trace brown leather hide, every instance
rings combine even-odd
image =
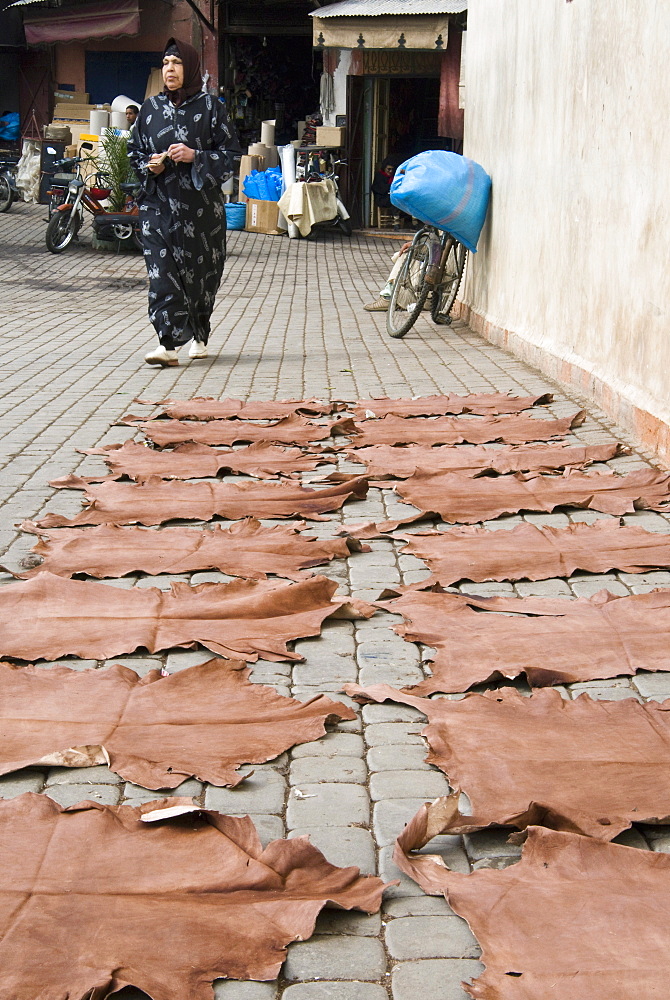
[[[220,400],[208,397],[195,397],[188,400],[164,400],[156,402],[140,399],[134,402],[163,407],[162,415],[177,419],[201,420],[226,419],[232,417],[243,419],[280,419],[295,413],[302,413],[315,416],[330,414],[335,410],[341,409],[343,404],[316,399],[302,400],[258,400],[244,401],[232,398]]]
[[[603,590],[589,599],[483,598],[468,595],[409,591],[400,598],[378,605],[405,617],[411,624],[393,627],[406,640],[420,642],[437,650],[430,677],[413,687],[410,693],[462,692],[472,685],[500,676],[511,678],[524,674],[532,686],[539,687],[633,674],[640,670],[670,670],[670,589],[619,598]]]
[[[134,671],[117,663],[104,670],[77,671],[62,667],[47,669],[0,663],[0,775],[38,764],[84,767],[105,762],[125,779],[149,789],[174,788],[190,776],[215,785],[238,785],[245,777],[236,773],[242,763],[264,763],[295,745],[317,739],[325,733],[325,721],[356,718],[353,710],[320,694],[304,703],[278,694],[273,688],[248,681],[249,671],[241,661],[214,659],[164,678],[157,669],[140,679]]]
[[[434,416],[448,414],[470,413],[485,415],[493,415],[501,413],[514,413],[538,405],[546,405],[553,402],[553,396],[549,394],[520,397],[500,393],[461,395],[457,394],[424,396],[420,397],[395,399],[385,397],[358,401],[351,405],[357,417],[373,414],[377,417],[383,417],[389,414],[403,416]]]
[[[265,479],[314,470],[320,464],[334,461],[332,455],[319,455],[312,450],[308,456],[296,448],[284,448],[260,442],[234,450],[221,450],[205,445],[185,443],[171,450],[157,450],[137,442],[127,441],[122,445],[107,445],[100,448],[83,450],[85,454],[102,456],[113,478],[127,477],[136,480],[145,480],[152,476],[168,479],[182,479],[215,477],[222,473],[239,473]],[[101,481],[104,477],[85,477],[88,482]],[[49,485],[60,485],[61,480],[52,481]]]
[[[3,1000],[106,998],[128,984],[141,989],[155,1000],[211,1000],[214,978],[271,980],[277,976],[289,942],[310,938],[318,914],[329,901],[344,909],[378,910],[384,885],[379,878],[361,876],[355,867],[340,869],[328,863],[306,837],[274,841],[264,851],[251,819],[230,817],[197,808],[187,799],[164,799],[137,807],[107,807],[89,801],[65,810],[48,797],[30,793],[0,803],[0,960]]]
[[[615,521],[601,520],[591,525],[579,523],[562,528],[521,524],[509,530],[488,530],[481,526],[470,526],[407,536],[408,545],[401,551],[425,560],[433,575],[419,586],[426,587],[438,582],[445,587],[464,579],[475,582],[490,581],[540,580],[555,577],[569,577],[576,569],[601,574],[613,569],[629,573],[642,573],[657,567],[670,568],[670,534],[650,532],[636,526],[622,526]]]
[[[383,684],[365,688],[349,683],[344,689],[359,700],[400,702],[418,709],[430,720],[423,733],[431,748],[426,761],[442,769],[456,793],[444,799],[444,833],[459,834],[494,826],[511,826],[521,830],[535,824],[582,834],[609,841],[636,822],[668,822],[670,818],[670,784],[666,779],[670,764],[670,702],[641,704],[632,697],[623,701],[593,700],[585,693],[573,701],[563,700],[558,690],[544,689],[525,697],[509,686],[481,694],[470,694],[457,701],[411,697]],[[458,810],[459,792],[466,793],[471,808],[466,815]]]
[[[102,525],[89,528],[56,529],[46,533],[25,521],[23,527],[43,536],[31,551],[43,560],[41,564],[17,576],[25,580],[45,570],[62,577],[83,574],[99,578],[118,577],[138,571],[154,575],[165,573],[179,574],[207,570],[217,570],[230,575],[255,579],[266,579],[267,572],[291,579],[302,579],[306,569],[327,563],[333,558],[346,558],[352,549],[361,550],[361,543],[352,539],[340,538],[327,540],[301,534],[306,522],[287,525],[264,526],[254,519],[246,519],[228,526],[214,525],[210,528],[169,527],[156,531],[143,528]]]
[[[198,643],[220,655],[255,660],[260,656],[270,660],[299,660],[303,658],[289,652],[286,643],[297,638],[318,634],[323,620],[347,602],[333,597],[338,584],[321,576],[293,584],[275,580],[236,580],[230,583],[204,583],[194,587],[177,582],[168,593],[154,588],[123,590],[100,583],[66,580],[43,571],[30,580],[0,588],[0,655],[26,660],[53,659],[66,655],[102,660],[143,647],[153,652],[174,647],[195,647]]]
[[[187,442],[209,445],[231,445],[244,442],[259,442],[303,445],[330,438],[332,425],[314,423],[301,416],[294,414],[273,423],[252,423],[234,418],[202,422],[194,421],[160,420],[136,423],[137,427],[156,445],[163,446]]]
[[[667,900],[670,893],[670,859],[667,855],[605,843],[573,833],[553,831],[536,826],[529,829],[521,861],[503,870],[478,870],[469,875],[452,872],[429,854],[410,854],[424,839],[440,835],[439,816],[431,817],[428,805],[411,821],[398,839],[394,861],[430,894],[444,894],[454,911],[466,919],[480,944],[486,970],[472,985],[465,985],[466,992],[477,1000],[623,1000],[666,996],[669,974],[670,933],[668,929]]]
[[[650,468],[636,470],[626,475],[568,470],[561,476],[518,473],[506,476],[470,478],[454,473],[428,475],[419,472],[395,488],[403,499],[424,511],[436,512],[447,522],[473,523],[523,511],[552,511],[562,505],[596,510],[618,516],[631,512],[637,508],[657,510],[670,509],[670,475]]]
[[[593,462],[604,462],[614,457],[622,450],[619,444],[577,445],[535,443],[517,446],[488,447],[484,446],[446,446],[409,445],[402,447],[387,445],[350,449],[347,453],[349,460],[367,465],[368,476],[407,478],[417,473],[459,472],[473,475],[488,470],[502,474],[519,471],[550,471],[568,466],[583,466]]]
[[[140,484],[109,482],[91,485],[74,476],[61,485],[85,490],[85,509],[73,518],[49,514],[34,523],[41,528],[99,524],[132,524],[157,525],[173,519],[198,520],[207,521],[216,516],[233,520],[251,516],[262,518],[306,517],[311,520],[323,520],[322,513],[339,509],[347,499],[366,497],[368,485],[366,477],[353,477],[346,482],[324,489],[314,490],[290,483],[221,483],[168,481],[152,479]]]
[[[476,444],[497,441],[513,444],[545,440],[563,436],[582,423],[585,418],[585,411],[580,411],[571,417],[549,420],[541,420],[527,416],[473,417],[405,417],[389,415],[379,419],[358,420],[351,430],[354,446],[359,447],[384,444],[395,445],[414,443],[423,445],[471,443]]]

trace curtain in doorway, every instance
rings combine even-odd
[[[447,48],[441,57],[440,96],[438,124],[438,135],[451,138],[462,142],[464,131],[464,111],[459,106],[459,89],[462,41],[462,31],[452,29],[449,33]]]

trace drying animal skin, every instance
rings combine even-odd
[[[497,441],[513,444],[545,440],[564,436],[584,421],[586,412],[580,411],[571,417],[551,420],[541,420],[526,416],[476,417],[405,417],[389,415],[379,419],[361,420],[351,425],[351,433],[356,447],[379,445],[421,444],[426,445],[470,443],[475,444]]]
[[[394,626],[395,631],[409,641],[417,641],[437,650],[431,667],[432,675],[411,689],[412,694],[455,693],[500,676],[510,678],[525,675],[532,686],[540,687],[634,674],[639,670],[670,671],[670,589],[620,597],[603,590],[589,598],[569,599],[483,597],[479,596],[415,591],[377,605],[405,617],[411,624]]]
[[[85,490],[85,509],[73,518],[48,513],[35,524],[40,528],[101,524],[133,524],[156,525],[175,519],[208,521],[215,516],[234,520],[250,516],[265,518],[305,517],[311,520],[324,520],[322,513],[339,509],[347,499],[366,497],[368,486],[367,477],[353,477],[346,482],[324,489],[316,490],[285,482],[276,484],[247,482],[239,484],[225,483],[166,481],[155,478],[140,484],[109,482],[92,485],[73,475],[63,482],[63,487]]]
[[[617,521],[601,520],[591,525],[579,523],[560,528],[523,523],[510,530],[490,531],[481,526],[470,526],[407,536],[408,543],[402,552],[425,560],[433,575],[418,586],[424,588],[438,583],[446,587],[464,579],[476,582],[491,581],[540,580],[555,577],[569,577],[576,569],[601,574],[613,569],[629,573],[642,573],[654,568],[670,568],[670,535],[647,531],[637,526],[621,526]]]
[[[362,550],[361,543],[353,539],[340,538],[327,540],[301,534],[306,522],[287,525],[264,526],[254,519],[246,519],[228,526],[214,525],[211,530],[189,527],[168,527],[157,531],[143,528],[102,525],[89,528],[61,528],[47,533],[25,521],[22,528],[43,536],[31,552],[43,559],[41,564],[16,576],[22,580],[46,570],[63,578],[82,573],[96,578],[119,577],[137,571],[152,575],[217,570],[230,575],[263,580],[268,573],[296,580],[303,579],[305,570]]]
[[[206,422],[169,420],[139,422],[135,425],[155,444],[160,447],[187,442],[216,446],[248,442],[280,443],[294,445],[306,445],[329,438],[334,425],[314,423],[301,416],[294,414],[273,423],[253,423],[233,418]]]
[[[164,400],[155,402],[136,398],[135,402],[146,405],[162,406],[164,411],[158,416],[166,416],[176,419],[201,420],[226,419],[232,417],[240,419],[280,419],[295,413],[302,413],[315,416],[329,414],[341,408],[343,404],[316,399],[302,400],[260,400],[244,401],[232,398],[220,400],[207,397],[196,397],[189,400]]]
[[[470,478],[456,473],[434,474],[418,473],[397,486],[396,490],[404,500],[425,512],[436,512],[447,522],[474,523],[524,511],[553,511],[556,507],[566,506],[596,510],[618,516],[640,509],[670,510],[670,474],[649,468],[636,470],[623,476],[612,473],[584,472],[569,469],[561,476],[519,473],[507,476]]]
[[[235,450],[221,450],[205,445],[187,443],[170,450],[156,450],[138,442],[127,441],[122,444],[114,444],[92,449],[81,449],[85,455],[101,455],[110,470],[111,476],[85,477],[87,482],[102,481],[107,478],[126,478],[142,480],[155,476],[165,479],[183,479],[215,477],[223,473],[239,473],[263,479],[312,471],[320,464],[334,461],[332,455],[322,455],[313,451],[308,455],[296,448],[284,448],[260,442]],[[51,486],[62,486],[63,479],[50,481]]]
[[[648,1000],[665,997],[670,973],[667,901],[670,890],[670,858],[664,854],[605,843],[573,833],[530,827],[520,862],[502,870],[480,869],[469,875],[452,872],[432,854],[411,854],[441,832],[440,805],[440,800],[422,809],[399,836],[393,860],[429,894],[444,895],[452,909],[466,920],[480,943],[486,971],[472,984],[464,984],[465,991],[476,1000]]]
[[[432,748],[426,760],[446,773],[454,794],[442,799],[442,833],[461,834],[493,826],[510,826],[522,830],[534,824],[583,834],[609,841],[636,822],[670,823],[670,702],[641,704],[635,699],[597,701],[582,693],[575,701],[564,701],[558,691],[545,689],[524,697],[508,686],[481,695],[472,693],[457,701],[412,697],[383,684],[365,688],[349,683],[344,690],[359,700],[382,702],[388,700],[414,707],[428,717],[429,724],[422,733]],[[467,795],[471,808],[467,815],[459,813],[458,802],[461,791]]]
[[[272,980],[278,975],[289,942],[309,939],[319,912],[329,901],[346,910],[378,911],[384,886],[380,878],[360,875],[358,867],[336,868],[305,837],[271,842],[264,850],[250,817],[236,818],[201,809],[186,799],[163,799],[137,807],[110,807],[87,801],[65,810],[47,796],[29,793],[0,803],[0,854],[3,859],[0,890],[0,1000],[83,1000],[90,997],[103,1000],[128,985],[142,990],[154,1000],[212,1000],[212,981],[218,978]]]
[[[273,688],[248,681],[250,670],[240,661],[214,659],[164,678],[156,668],[140,679],[134,671],[117,663],[104,670],[77,671],[62,667],[44,669],[0,663],[0,775],[32,765],[84,767],[105,763],[123,778],[149,789],[174,788],[189,776],[216,785],[236,786],[246,777],[235,772],[242,763],[264,763],[297,744],[309,742],[325,735],[325,721],[356,718],[353,710],[320,694],[303,703],[279,694]]]
[[[269,660],[302,660],[288,651],[286,642],[319,633],[323,620],[347,603],[333,597],[338,584],[321,576],[291,585],[278,581],[236,580],[230,583],[204,583],[192,588],[186,583],[173,583],[170,593],[153,588],[122,590],[101,583],[66,580],[43,571],[31,579],[0,588],[0,655],[26,660],[53,659],[66,655],[103,660],[144,647],[151,652],[177,647],[193,648],[199,643],[219,655],[254,660],[260,656]]]
[[[550,471],[569,466],[584,466],[594,462],[605,462],[621,453],[621,445],[615,444],[578,445],[533,443],[524,445],[491,447],[479,446],[446,446],[409,445],[402,447],[383,445],[347,450],[349,460],[367,465],[367,474],[374,477],[407,478],[417,473],[457,472],[474,475],[484,471],[492,471],[502,474],[519,471]]]
[[[424,396],[412,398],[391,399],[387,397],[363,400],[359,400],[351,405],[357,417],[396,415],[401,416],[433,416],[449,414],[470,413],[484,415],[493,415],[501,413],[514,413],[538,405],[547,405],[554,401],[550,393],[535,396],[517,397],[502,393],[462,395],[457,394]]]

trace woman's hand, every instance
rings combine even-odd
[[[182,143],[177,143],[169,146],[167,152],[169,157],[175,162],[192,163],[195,157],[195,150]]]
[[[164,163],[167,153],[157,153],[152,155],[147,165],[149,170],[153,175],[157,175],[163,172],[165,169]]]

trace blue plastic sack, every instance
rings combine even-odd
[[[398,167],[390,189],[390,198],[393,205],[405,213],[450,233],[472,252],[476,252],[477,243],[486,217],[491,185],[491,179],[484,169],[474,161],[458,154],[440,150],[434,150],[421,153],[409,159]]]
[[[13,112],[9,112],[0,117],[0,139],[7,141],[15,141],[19,139],[20,133],[20,117],[18,113]]]
[[[257,170],[253,170],[251,174],[245,177],[243,183],[243,192],[249,199],[259,199],[260,197],[257,178],[259,172]]]
[[[227,230],[244,230],[246,221],[246,203],[225,203],[226,226]]]
[[[243,193],[250,199],[273,201],[278,201],[281,194],[281,167],[274,167],[261,172],[255,170],[243,180]]]

